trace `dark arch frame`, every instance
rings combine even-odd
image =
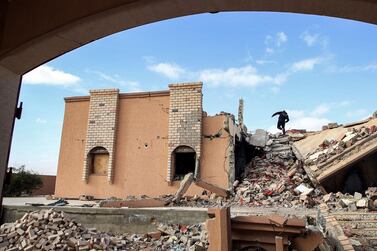
[[[179,17],[203,13],[213,13],[225,11],[265,11],[309,14],[343,18],[360,21],[377,25],[377,1],[371,0],[314,0],[308,1],[286,0],[138,0],[114,0],[110,1],[96,0],[62,0],[58,1],[42,0],[25,1],[19,0],[8,1],[0,0],[0,105],[2,109],[0,117],[0,195],[2,191],[3,180],[8,162],[16,109],[20,90],[22,75],[38,66],[74,49],[101,38],[124,30],[159,21]]]
[[[183,179],[184,175],[191,172],[195,176],[197,161],[197,154],[195,150],[191,147],[186,145],[180,145],[174,149],[171,154],[171,168],[172,172],[173,180],[179,180]]]

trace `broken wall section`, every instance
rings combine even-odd
[[[243,107],[243,102],[241,98],[240,103],[240,107],[242,106],[242,110],[240,108],[238,113],[239,120],[241,117],[241,123],[237,124],[235,118],[233,114],[221,112],[220,115],[225,116],[224,125],[223,129],[226,134],[228,138],[228,144],[226,148],[225,159],[226,166],[226,170],[228,175],[228,189],[232,189],[234,181],[239,178],[243,172],[247,163],[252,159],[253,155],[253,151],[254,147],[251,146],[247,140],[247,129],[243,122],[243,117],[242,113]]]

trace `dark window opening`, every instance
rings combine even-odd
[[[107,171],[109,158],[109,154],[107,150],[105,148],[101,147],[95,147],[89,152],[88,156],[89,172],[90,174],[99,175],[107,175]]]
[[[196,155],[195,151],[191,148],[190,147],[182,146],[183,147],[178,147],[172,154],[172,165],[174,173],[173,181],[174,180],[182,180],[186,174],[191,173],[195,173],[196,159]]]
[[[364,194],[368,187],[372,187],[377,186],[377,151],[375,151],[360,160],[349,166],[344,168],[340,171],[331,176],[322,182],[323,186],[327,192],[339,192],[353,194],[357,192]]]

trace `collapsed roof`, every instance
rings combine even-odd
[[[368,186],[375,186],[377,183],[377,172],[371,167],[377,165],[377,118],[372,118],[360,122],[339,126],[333,126],[334,128],[322,130],[322,131],[309,134],[306,138],[296,142],[293,145],[299,158],[305,163],[304,167],[307,173],[313,182],[322,185],[327,192],[332,191],[343,191],[351,193],[351,190],[361,190],[354,188],[358,186],[354,180],[360,179],[362,184],[361,192],[364,192]],[[350,184],[346,184],[349,180],[353,180],[352,189],[349,188]]]

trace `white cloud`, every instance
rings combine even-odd
[[[289,115],[291,119],[295,119],[303,117],[305,114],[305,112],[301,110],[287,110],[287,112]]]
[[[160,74],[169,78],[170,79],[179,79],[185,72],[185,70],[178,65],[173,63],[159,63],[157,64],[156,64],[148,66],[148,69],[152,71]]]
[[[267,35],[265,38],[265,43],[266,45],[271,47],[272,46],[280,47],[280,46],[288,41],[288,37],[285,33],[281,31],[282,32],[277,32],[274,36],[270,35]]]
[[[357,65],[349,66],[351,65],[339,67],[337,66],[333,66],[329,68],[329,71],[333,73],[346,73],[365,72],[373,72],[377,71],[377,63],[369,63],[371,64],[363,65]]]
[[[268,60],[258,59],[260,60],[256,60],[255,62],[260,65],[272,64],[276,64],[277,62],[272,60]]]
[[[302,117],[292,121],[285,127],[288,129],[305,129],[309,131],[312,131],[321,130],[322,126],[327,124],[331,122],[330,120],[326,118],[314,117],[309,116],[307,117]]]
[[[41,124],[46,124],[47,122],[47,120],[46,119],[38,118],[36,119],[36,123]]]
[[[191,71],[182,67],[178,64],[162,63],[155,63],[157,64],[147,66],[148,69],[154,72],[161,74],[170,79],[174,79],[180,81],[190,79],[190,80],[195,79],[213,86],[221,86],[219,85],[237,87],[242,86],[253,87],[267,84],[280,85],[286,82],[291,75],[297,72],[311,70],[318,64],[326,59],[322,57],[318,57],[316,58],[312,58],[306,59],[293,63],[289,68],[282,72],[277,74],[265,74],[258,72],[257,68],[256,68],[250,64],[238,67],[232,67],[224,69],[221,68],[205,69],[197,71]],[[272,63],[276,63],[273,61],[258,60],[257,64]],[[274,88],[270,89],[273,93],[277,93],[281,89]]]
[[[67,73],[61,70],[59,70],[47,65],[42,65],[27,73],[23,76],[23,83],[26,84],[38,85],[39,84],[48,85],[65,86],[69,86],[76,85],[80,81],[79,77],[69,73]]]
[[[282,44],[287,42],[288,40],[288,39],[287,35],[283,32],[278,32],[276,35],[276,43],[277,47],[280,47]]]
[[[313,131],[321,129],[323,125],[327,124],[331,121],[330,120],[326,118],[320,116],[327,112],[327,108],[323,105],[318,105],[315,109],[308,114],[312,114],[311,115],[307,115],[305,111],[301,110],[287,110],[287,112],[292,120],[290,122],[286,124],[286,128],[289,129],[304,129]]]
[[[322,104],[318,106],[317,106],[312,113],[312,116],[319,117],[317,116],[321,116],[325,114],[330,111],[330,106],[327,104]]]
[[[267,47],[265,50],[267,54],[273,54],[274,53],[274,49],[273,48]]]
[[[294,63],[293,63],[291,68],[293,72],[303,71],[307,71],[311,70],[316,66],[314,65],[320,64],[323,60],[322,58],[318,57],[314,58],[305,59]]]
[[[307,44],[307,46],[311,47],[312,46],[318,41],[319,35],[320,34],[311,34],[308,32],[303,32],[305,33],[301,34],[300,38]]]
[[[265,38],[265,47],[266,45],[265,53],[269,55],[274,54],[276,50],[277,50],[284,44],[288,41],[288,37],[285,33],[281,31],[282,32],[278,32],[274,35],[267,35]]]
[[[255,68],[250,65],[245,66],[237,68],[219,69],[209,69],[201,71],[198,76],[200,80],[206,83],[216,86],[220,85],[241,86],[247,86],[252,87],[260,85],[267,83],[279,84],[283,81],[280,75],[275,77],[273,76],[259,74]]]
[[[300,39],[301,39],[305,42],[308,47],[311,47],[318,44],[324,48],[326,48],[328,44],[328,39],[320,34],[318,33],[313,34],[307,31],[305,31],[300,35]]]

